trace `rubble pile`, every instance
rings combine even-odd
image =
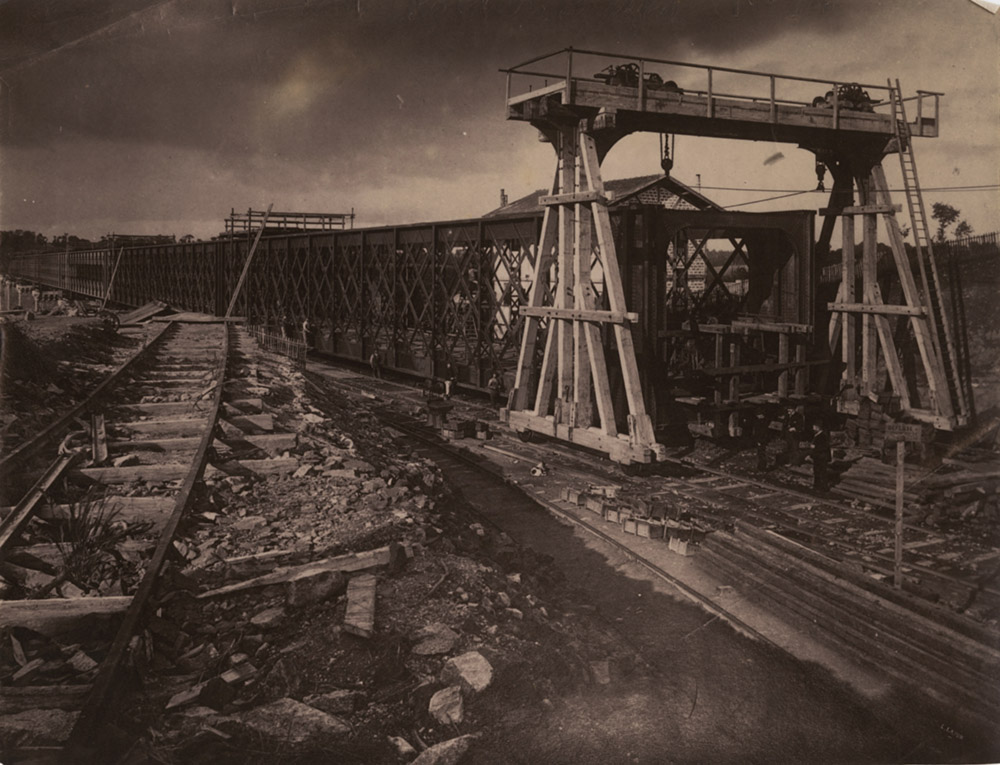
[[[153,756],[179,762],[244,762],[249,750],[262,759],[274,754],[350,762],[456,762],[471,748],[486,746],[497,729],[542,717],[566,690],[584,684],[606,684],[640,670],[641,660],[591,616],[568,605],[573,593],[549,560],[517,545],[508,535],[473,519],[464,503],[444,486],[438,468],[388,433],[363,406],[309,384],[300,372],[279,361],[245,359],[238,370],[235,395],[261,395],[280,427],[297,434],[295,445],[280,456],[295,463],[280,476],[213,474],[180,535],[153,615],[134,652],[145,690],[128,701],[121,725],[143,739],[140,746]]]

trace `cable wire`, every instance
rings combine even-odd
[[[830,193],[815,189],[811,189],[804,191],[793,189],[767,188],[725,187],[703,186],[697,187],[700,190],[742,191],[747,192],[782,193],[798,192],[803,193]],[[1000,189],[1000,184],[984,184],[982,185],[954,186],[928,187],[922,188],[923,192],[956,191],[984,191]],[[905,192],[904,188],[890,188],[889,192]]]
[[[723,206],[723,209],[729,209],[770,201],[811,193],[812,190],[806,190],[804,191],[798,191],[791,193],[756,200],[730,205]]]

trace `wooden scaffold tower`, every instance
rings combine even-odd
[[[638,320],[637,314],[628,313],[599,161],[622,134],[612,129],[595,130],[592,120],[583,119],[546,132],[559,157],[550,195],[540,198],[545,210],[529,302],[521,311],[525,324],[515,383],[506,413],[508,423],[519,433],[539,432],[606,453],[614,460],[625,464],[651,462],[662,448],[656,442],[652,422],[645,407],[630,323]],[[607,326],[613,335],[628,407],[627,432],[618,432],[602,330]],[[608,310],[599,309],[592,279],[596,271],[602,274]],[[543,354],[536,379],[532,376],[542,321],[547,321]]]
[[[538,433],[598,450],[625,464],[654,461],[661,452],[643,395],[632,329],[639,315],[628,311],[599,164],[618,139],[637,131],[795,144],[811,152],[833,175],[834,183],[816,253],[825,255],[839,221],[844,243],[839,292],[829,309],[829,349],[821,348],[822,362],[839,356],[843,366],[837,409],[856,415],[861,401],[888,393],[897,398],[901,415],[948,431],[969,423],[973,412],[969,382],[936,267],[913,155],[912,138],[938,136],[940,92],[922,91],[904,100],[898,85],[864,85],[566,48],[507,69],[507,118],[531,123],[557,151],[557,168],[550,195],[541,198],[545,210],[529,303],[523,310],[524,328],[515,384],[502,415],[523,438]],[[915,243],[915,257],[911,264],[881,163],[885,157],[898,152]],[[889,280],[890,294],[884,297],[879,282],[877,232],[880,215],[887,230],[895,278]],[[574,74],[574,57],[616,61],[597,75]],[[718,74],[750,82],[740,93],[718,91]],[[613,407],[612,382],[620,379],[627,402],[627,416]],[[541,61],[565,61],[564,74],[536,70]],[[860,280],[855,259],[855,228],[859,220],[862,237]],[[916,101],[917,119],[908,122],[904,101]],[[654,66],[684,79],[683,87],[650,68]],[[513,78],[530,82],[527,91],[512,92]],[[594,287],[596,273],[605,284],[600,303]],[[802,93],[822,87],[826,95],[802,98]],[[787,394],[787,385],[779,385],[778,398]]]

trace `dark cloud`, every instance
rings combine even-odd
[[[45,199],[52,209],[70,207],[73,216],[100,215],[111,218],[117,208],[142,218],[144,208],[170,208],[177,218],[212,200],[224,208],[241,201],[216,198],[234,190],[261,188],[292,195],[338,186],[368,192],[414,177],[437,179],[503,172],[505,151],[529,129],[503,120],[504,77],[497,69],[567,46],[727,65],[744,52],[787,33],[837,36],[864,21],[871,5],[861,0],[210,0],[10,0],[0,5],[0,138],[6,166],[0,181],[5,219],[16,218],[9,200]],[[825,62],[816,60],[811,71],[790,73],[822,75]],[[795,51],[799,65],[809,52]]]
[[[405,116],[399,141],[406,142],[408,133],[421,141],[438,121],[491,108],[503,88],[496,67],[566,45],[615,49],[626,45],[633,51],[656,55],[693,44],[705,49],[723,47],[732,51],[796,25],[838,25],[848,14],[831,12],[832,0],[613,0],[609,2],[522,2],[518,0],[401,0],[344,2],[171,0],[141,4],[92,0],[73,2],[9,2],[0,9],[1,47],[15,52],[4,59],[6,142],[46,143],[62,132],[203,147],[234,155],[264,144],[287,156],[307,156],[318,143],[338,152],[370,138],[374,126],[400,119],[400,95]]]

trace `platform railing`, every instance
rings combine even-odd
[[[299,368],[305,368],[308,347],[305,342],[284,336],[279,332],[257,324],[248,324],[245,329],[255,340],[263,350],[287,357]]]
[[[637,108],[642,111],[648,85],[645,78],[649,72],[647,65],[678,67],[703,73],[703,88],[685,86],[682,93],[706,98],[706,116],[714,118],[717,98],[769,104],[772,118],[776,118],[778,105],[807,107],[812,106],[812,101],[778,97],[779,84],[806,83],[821,85],[826,93],[832,93],[833,125],[838,127],[840,112],[843,107],[839,98],[839,91],[842,86],[854,85],[870,92],[872,109],[889,108],[889,88],[885,85],[869,84],[691,63],[673,60],[604,52],[570,47],[536,57],[500,71],[506,74],[506,103],[518,102],[533,93],[539,78],[543,80],[542,87],[564,92],[563,103],[571,103],[575,83],[582,81],[600,81],[597,77],[579,74],[581,56],[613,61],[617,63],[636,63],[639,68]],[[767,92],[758,94],[725,92],[718,89],[717,82],[719,74],[743,76],[766,82]],[[902,100],[916,101],[917,126],[926,121],[938,121],[940,92],[918,90],[915,95]],[[543,71],[528,67],[545,61],[556,62],[565,56],[565,67],[556,67],[557,71]],[[515,77],[531,78],[527,91],[515,92]],[[924,106],[927,100],[932,100],[932,116]]]

